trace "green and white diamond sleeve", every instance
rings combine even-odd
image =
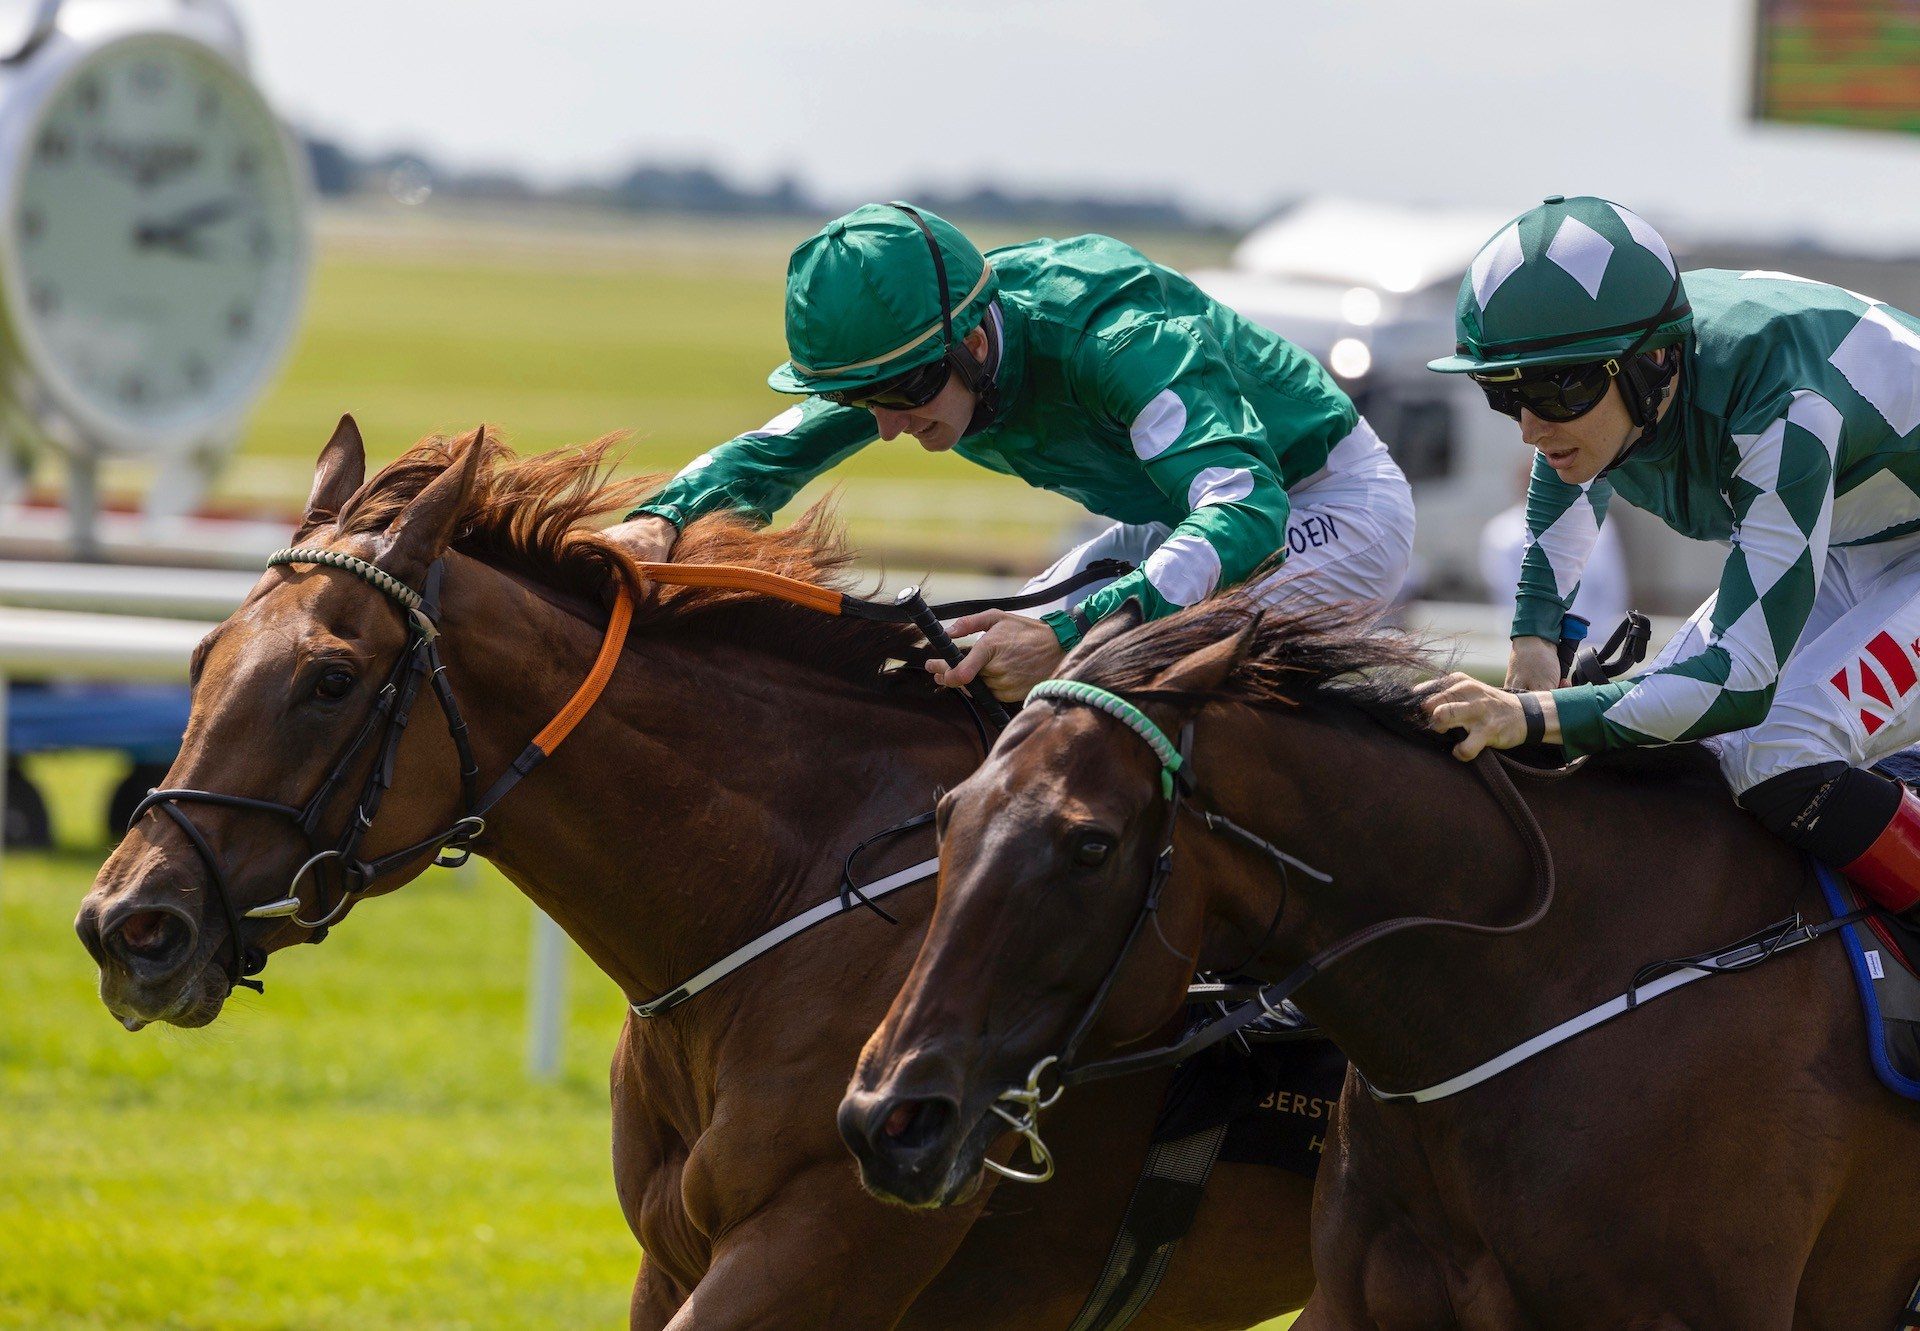
[[[738,436],[693,459],[651,499],[628,514],[628,518],[649,514],[663,517],[682,528],[693,519],[720,508],[734,509],[765,523],[807,483],[877,438],[871,413],[811,397],[779,414],[762,427]]]
[[[1608,481],[1599,478],[1583,486],[1561,481],[1543,456],[1536,453],[1526,499],[1526,536],[1511,636],[1530,636],[1558,642],[1564,615],[1572,606],[1587,562],[1597,542],[1612,492]]]
[[[1083,352],[1081,395],[1089,409],[1122,424],[1150,482],[1187,514],[1142,566],[1083,601],[1077,608],[1088,625],[1115,611],[1130,598],[1140,599],[1148,619],[1162,617],[1201,600],[1221,586],[1236,584],[1284,549],[1290,503],[1277,474],[1249,442],[1276,423],[1258,415],[1232,379],[1221,350],[1188,320],[1156,319],[1137,323],[1109,339],[1091,339]],[[1081,631],[1070,616],[1057,613],[1045,617],[1065,647],[1077,641]],[[1321,425],[1317,408],[1303,402],[1302,411]]]
[[[1843,433],[1842,413],[1818,392],[1794,391],[1784,411],[1755,434],[1733,434],[1734,464],[1725,485],[1735,519],[1733,541],[1711,612],[1708,645],[1703,651],[1629,681],[1554,691],[1564,743],[1573,756],[1611,748],[1680,742],[1749,727],[1762,721],[1771,705],[1781,665],[1798,644],[1824,574],[1834,503],[1835,464]]]

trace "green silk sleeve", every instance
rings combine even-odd
[[[627,515],[631,518],[648,514],[663,517],[680,527],[709,512],[723,508],[737,510],[765,524],[809,482],[877,438],[870,412],[811,397],[781,413],[757,430],[746,432],[693,459],[655,495]]]

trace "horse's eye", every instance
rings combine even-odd
[[[314,691],[316,697],[327,700],[337,700],[346,696],[351,690],[355,682],[354,674],[345,667],[335,666],[326,670],[317,683]]]
[[[1103,835],[1095,833],[1082,836],[1074,848],[1073,857],[1076,864],[1085,867],[1097,867],[1105,863],[1112,849],[1112,842]]]

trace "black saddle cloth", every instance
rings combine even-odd
[[[1179,1065],[1167,1092],[1153,1138],[1155,1143],[1180,1139],[1224,1123],[1229,1125],[1218,1159],[1281,1168],[1310,1179],[1315,1176],[1347,1069],[1347,1060],[1329,1040],[1305,1039],[1253,1044],[1249,1053],[1232,1038]]]

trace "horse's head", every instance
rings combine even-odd
[[[1056,1066],[1028,1084],[1040,1061],[1063,1053],[1098,1003],[1097,1039],[1107,1043],[1153,1035],[1176,1006],[1190,976],[1201,923],[1194,902],[1166,903],[1128,950],[1170,831],[1173,802],[1163,794],[1161,760],[1137,732],[1090,706],[1039,700],[1022,711],[981,768],[940,801],[942,869],[936,910],[917,962],[865,1051],[841,1107],[838,1122],[871,1192],[912,1205],[942,1205],[963,1200],[978,1187],[989,1147],[1010,1128],[1005,1093],[1031,1089],[1044,1101],[1058,1085]],[[1247,649],[1244,630],[1184,659],[1157,678],[1151,691],[1171,697],[1203,695],[1225,677]],[[1197,704],[1146,704],[1156,724],[1174,734]],[[1084,662],[1128,626],[1102,624],[1074,658]]]
[[[414,726],[393,734],[392,761],[417,779],[399,780],[379,808],[378,828],[351,842],[349,828],[380,779],[387,728],[384,691],[401,676],[420,627],[380,577],[302,561],[270,568],[236,613],[209,634],[194,654],[190,724],[162,790],[184,795],[151,797],[82,902],[75,928],[100,969],[102,1001],[131,1030],[156,1020],[194,1027],[215,1019],[231,989],[279,947],[314,939],[345,907],[354,859],[331,855],[301,873],[321,848],[350,844],[359,863],[431,836],[459,813],[453,747],[444,726]],[[416,589],[455,531],[486,447],[482,433],[379,530],[344,536],[335,523],[363,483],[366,457],[358,428],[347,416],[322,451],[296,546],[325,548],[363,562],[398,587]],[[388,890],[427,861],[423,855],[372,890]],[[414,701],[432,711],[428,687]]]

